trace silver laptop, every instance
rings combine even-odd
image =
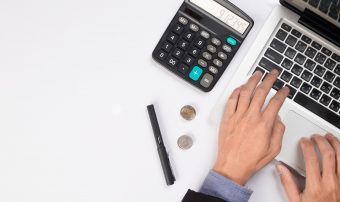
[[[283,86],[288,86],[292,92],[279,113],[285,123],[286,127],[282,150],[277,159],[284,162],[303,174],[305,170],[303,158],[298,144],[300,137],[330,132],[340,138],[340,19],[340,0],[281,0],[277,7],[272,12],[251,48],[230,82],[228,87],[217,103],[211,117],[214,123],[218,124],[222,117],[226,101],[233,89],[241,85],[251,76],[254,71],[259,70],[266,74],[274,68],[280,71],[280,75],[266,102]]]

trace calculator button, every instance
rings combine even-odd
[[[182,34],[183,30],[184,30],[183,26],[182,26],[178,24],[177,24],[174,29],[173,32],[174,32],[179,35]]]
[[[199,47],[198,48],[202,49],[205,44],[205,41],[202,39],[197,39],[195,42],[195,46]]]
[[[216,38],[212,38],[212,42],[211,40],[212,44],[213,44],[217,46],[220,46],[221,45],[221,41],[220,40]]]
[[[236,46],[237,45],[237,41],[232,37],[228,37],[227,39],[227,43],[231,45],[232,46]]]
[[[216,53],[216,48],[214,46],[210,45],[207,46],[208,51],[210,51],[212,53]]]
[[[184,39],[188,41],[189,42],[191,42],[194,38],[194,33],[190,32],[188,32],[184,35]]]
[[[177,59],[181,59],[183,56],[184,52],[181,50],[177,48],[178,49],[175,49],[174,53],[173,51],[173,56],[177,58]]]
[[[188,20],[187,19],[183,17],[179,17],[179,22],[184,25],[187,25],[188,24]]]
[[[213,63],[218,67],[222,67],[223,65],[222,61],[218,60],[219,59],[214,59]]]
[[[175,44],[177,42],[178,38],[178,36],[174,33],[170,33],[167,38],[167,40],[171,42],[173,44]]]
[[[167,53],[162,50],[160,50],[157,54],[157,58],[161,60],[165,60],[167,57]]]
[[[219,52],[218,55],[218,57],[222,59],[222,60],[226,60],[227,59],[227,55],[225,53],[221,52]]]
[[[213,76],[207,73],[206,73],[201,80],[200,83],[203,87],[208,88],[211,84],[213,81]]]
[[[202,55],[204,59],[205,58],[207,60],[211,60],[212,59],[212,55],[210,53],[206,52],[205,51]]]
[[[199,53],[200,52],[198,48],[194,47],[193,47],[189,50],[189,54],[195,57],[197,57]]]
[[[202,67],[207,67],[207,62],[201,59],[198,60],[198,65]]]
[[[194,58],[193,58],[188,55],[184,58],[183,62],[184,60],[184,63],[188,65],[188,66],[192,66],[194,61]]]
[[[218,73],[218,69],[213,66],[210,66],[209,69],[210,72],[214,74],[217,74]]]
[[[183,50],[187,50],[190,44],[186,41],[185,40],[181,40],[178,44],[178,47]]]
[[[167,52],[170,52],[173,46],[174,45],[172,45],[168,42],[167,41],[165,42],[164,43],[162,47],[163,50]]]
[[[209,33],[205,31],[201,31],[201,36],[206,39],[209,39],[210,38],[210,34]]]
[[[222,49],[226,52],[228,53],[232,51],[232,48],[229,46],[225,44],[226,45],[223,45]]]
[[[181,67],[178,68],[178,71],[184,75],[186,75],[189,70],[189,67],[183,64],[179,66]]]
[[[190,29],[195,32],[198,32],[199,31],[199,27],[195,24],[190,24]]]
[[[200,67],[196,66],[191,70],[191,71],[189,75],[190,79],[195,80],[193,81],[198,81],[201,76],[203,72],[203,71]]]
[[[174,59],[176,58],[170,57],[168,60],[168,64],[172,67],[174,67],[178,64],[178,60]]]

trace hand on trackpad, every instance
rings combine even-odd
[[[293,111],[291,111],[284,117],[283,121],[286,125],[286,129],[282,145],[282,149],[280,154],[278,155],[277,159],[289,165],[298,171],[300,174],[305,175],[305,169],[304,160],[301,149],[299,145],[299,142],[302,137],[309,137],[314,134],[325,134],[326,131],[312,122],[308,120],[299,114]]]

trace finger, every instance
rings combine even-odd
[[[326,177],[328,176],[333,177],[335,176],[335,169],[336,164],[335,157],[335,152],[333,148],[326,138],[323,137],[319,135],[315,135],[311,137],[316,143],[318,147],[322,157],[322,162],[323,170],[322,175]]]
[[[289,94],[289,88],[287,87],[283,87],[285,88],[280,89],[271,99],[268,105],[263,114],[263,118],[265,118],[266,119],[268,124],[273,124],[274,120],[275,122],[275,116],[276,118],[285,100]]]
[[[263,105],[267,96],[273,85],[277,79],[279,72],[275,69],[269,73],[264,80],[257,88],[255,91],[254,96],[250,105],[250,108],[254,109],[257,111],[261,111]]]
[[[255,89],[260,81],[262,77],[262,73],[260,71],[256,71],[249,79],[247,83],[241,87],[240,97],[239,100],[237,112],[243,113],[248,109]]]
[[[330,143],[335,151],[336,155],[337,163],[336,162],[337,166],[336,166],[337,168],[337,174],[339,178],[340,176],[340,142],[335,136],[331,134],[327,134],[326,137],[327,139]]]
[[[233,115],[235,112],[236,111],[239,99],[240,92],[240,88],[236,88],[232,93],[229,98],[227,103],[224,115],[225,118],[227,118]]]
[[[300,142],[300,144],[303,154],[305,162],[306,170],[306,183],[309,184],[309,182],[313,184],[317,183],[320,181],[321,177],[319,164],[316,152],[313,144],[310,140],[306,138],[302,138]]]
[[[288,198],[290,202],[298,202],[300,198],[300,193],[298,187],[295,182],[291,173],[284,165],[283,165],[280,164],[275,167],[280,175],[280,179],[283,186],[287,194]]]

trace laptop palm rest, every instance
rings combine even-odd
[[[314,134],[320,134],[322,135],[326,134],[326,131],[312,122],[308,120],[294,111],[290,111],[284,118],[283,120],[286,126],[286,129],[283,141],[281,153],[278,155],[277,160],[282,161],[298,171],[301,174],[305,176],[305,167],[303,155],[301,149],[299,145],[299,140],[303,137],[309,137]]]

